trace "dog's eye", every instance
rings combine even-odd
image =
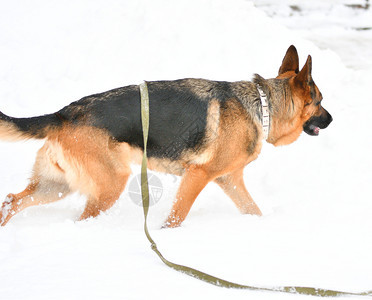
[[[319,106],[321,103],[321,101],[319,101],[314,105]]]

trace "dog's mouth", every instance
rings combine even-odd
[[[320,128],[317,126],[310,124],[308,126],[304,126],[304,131],[308,134],[312,136],[318,136],[320,131]]]
[[[320,132],[320,129],[324,129],[328,127],[328,125],[333,121],[332,117],[327,111],[322,108],[324,112],[322,115],[318,116],[314,116],[307,121],[303,126],[303,131],[312,136],[318,136]]]

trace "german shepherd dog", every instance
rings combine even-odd
[[[333,117],[321,106],[322,96],[312,78],[312,60],[310,55],[301,71],[296,47],[289,46],[276,78],[267,80],[256,74],[252,81],[226,82],[192,79],[148,82],[150,113],[148,148],[148,165],[150,169],[183,176],[170,214],[165,223],[165,227],[176,227],[182,223],[199,193],[211,181],[216,182],[232,200],[240,211],[245,214],[261,215],[261,211],[252,199],[244,184],[243,168],[257,158],[260,152],[264,135],[262,123],[263,111],[258,86],[266,94],[270,117],[270,128],[267,141],[275,146],[289,144],[295,141],[303,131],[314,136],[331,123]],[[0,214],[1,225],[5,225],[17,213],[30,206],[44,204],[60,200],[76,190],[87,196],[86,206],[79,220],[94,217],[110,208],[123,192],[131,172],[130,163],[140,161],[144,146],[141,119],[139,86],[132,85],[85,97],[67,106],[55,113],[29,118],[12,118],[0,112],[0,139],[11,141],[30,139],[45,139],[45,144],[38,152],[29,184],[23,192],[16,194],[9,194],[3,204]]]

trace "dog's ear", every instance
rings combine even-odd
[[[284,73],[289,71],[293,71],[297,74],[299,71],[299,59],[297,51],[295,47],[296,46],[291,45],[288,49],[283,59],[282,64],[279,70],[278,75],[280,75]]]
[[[299,85],[304,87],[308,85],[312,80],[311,71],[312,73],[312,59],[310,55],[309,55],[305,64],[301,71],[298,73],[294,79],[295,83]]]

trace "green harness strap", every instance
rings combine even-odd
[[[277,287],[258,287],[238,284],[221,279],[198,270],[171,262],[164,257],[158,249],[156,244],[150,235],[147,225],[147,217],[149,209],[149,195],[147,169],[147,144],[149,128],[149,97],[147,83],[143,82],[139,87],[140,88],[141,102],[141,115],[144,145],[143,156],[141,170],[141,187],[144,217],[144,230],[147,238],[151,244],[151,248],[168,267],[211,284],[227,288],[245,289],[259,291],[267,291],[309,295],[325,297],[333,297],[347,295],[372,296],[372,291],[361,293],[354,293],[307,287],[297,287],[293,286]]]

